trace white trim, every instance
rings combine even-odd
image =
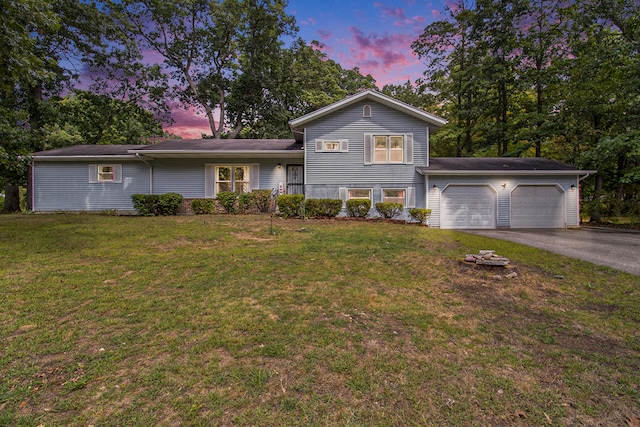
[[[439,127],[444,126],[447,122],[447,120],[426,112],[410,105],[390,97],[374,90],[369,89],[348,97],[310,113],[288,122],[291,128],[298,128],[312,121],[345,107],[365,99],[375,101],[394,109],[398,110],[412,117],[417,118]]]
[[[456,176],[479,175],[537,175],[541,176],[548,175],[553,175],[557,176],[562,175],[566,176],[581,175],[588,172],[592,172],[594,171],[574,170],[513,170],[509,171],[499,170],[445,170],[429,171],[421,170],[420,167],[416,167],[416,171],[420,174],[426,176]]]

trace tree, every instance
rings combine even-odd
[[[20,211],[18,185],[24,183],[27,166],[26,156],[30,151],[32,140],[29,134],[29,123],[30,89],[45,81],[50,81],[54,77],[48,59],[39,49],[34,33],[55,31],[59,28],[60,20],[53,10],[53,5],[49,2],[37,0],[26,0],[19,2],[2,0],[2,12],[0,16],[0,167],[0,183],[4,186],[5,198],[2,212],[15,212]]]
[[[443,114],[451,123],[434,136],[434,146],[440,155],[454,155],[458,156],[469,155],[474,151],[476,125],[480,115],[479,90],[476,77],[479,69],[475,43],[471,36],[476,13],[466,0],[458,0],[457,2],[446,6],[446,19],[430,24],[412,45],[414,52],[422,59],[426,61],[426,68],[424,82],[429,90],[434,92],[438,101],[443,104]]]
[[[286,2],[282,0],[188,0],[130,0],[108,1],[108,9],[117,26],[136,44],[139,52],[152,51],[162,59],[156,64],[168,71],[174,82],[172,94],[186,106],[195,106],[206,115],[214,138],[222,138],[226,126],[232,129],[228,137],[236,137],[244,127],[253,122],[267,106],[273,83],[272,70],[277,70],[281,36],[293,34],[295,28],[294,19],[285,13]]]
[[[143,109],[134,103],[111,99],[107,96],[92,93],[87,91],[75,90],[71,95],[63,98],[53,97],[47,100],[43,106],[46,112],[43,116],[43,125],[40,133],[43,144],[43,149],[48,149],[77,144],[135,144],[146,143],[152,138],[163,136],[162,125],[158,119],[150,112]]]

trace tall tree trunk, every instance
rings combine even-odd
[[[19,186],[11,184],[5,184],[4,189],[5,196],[3,210],[2,208],[2,213],[20,213],[20,207]]]
[[[600,197],[602,193],[602,189],[603,181],[601,174],[595,174],[595,183],[594,194],[592,204],[592,208],[590,212],[590,221],[595,222],[599,222],[601,219],[601,214],[600,203],[601,205]]]

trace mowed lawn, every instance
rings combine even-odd
[[[153,218],[55,214],[51,215],[0,216],[0,426],[27,426],[330,425],[383,426],[424,425],[506,426],[579,425],[638,425],[640,414],[640,277],[514,244],[456,232],[379,221],[273,219],[273,235],[269,216],[186,216]],[[476,266],[462,262],[465,254],[491,248],[511,259],[512,268]],[[519,274],[515,279],[494,279],[513,271]]]

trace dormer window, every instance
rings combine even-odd
[[[363,108],[363,117],[368,118],[372,117],[371,116],[371,106],[369,105],[365,105]]]

